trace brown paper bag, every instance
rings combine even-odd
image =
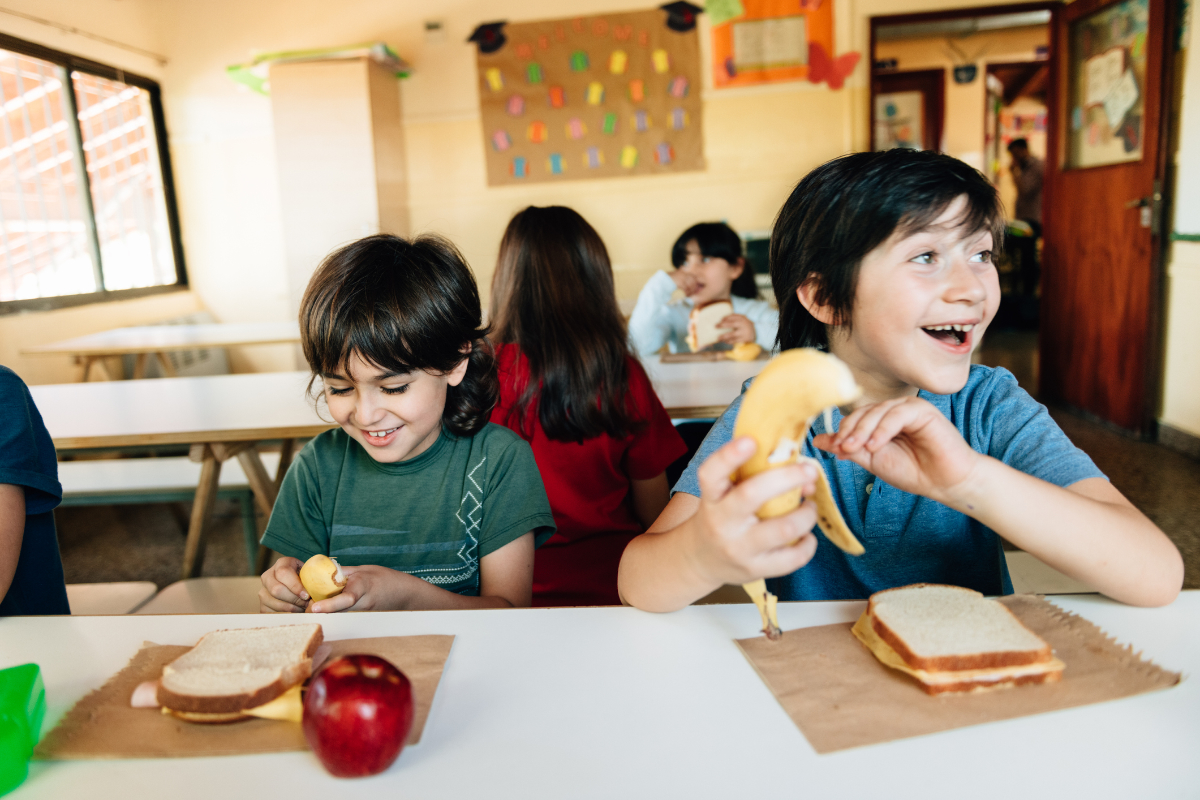
[[[125,667],[102,686],[81,699],[43,739],[35,750],[34,759],[45,760],[209,756],[296,751],[309,749],[300,725],[289,721],[253,719],[226,724],[191,724],[161,713],[160,709],[130,708],[130,697],[139,683],[159,679],[163,666],[191,648],[184,646],[166,646],[146,643]],[[414,721],[406,743],[410,745],[419,742],[454,636],[445,635],[368,638],[330,641],[330,658],[353,653],[378,655],[405,672],[412,684],[414,699]]]
[[[750,662],[816,751],[822,753],[1120,698],[1174,686],[1181,677],[1142,659],[1129,648],[1120,646],[1093,624],[1030,594],[1000,599],[1024,624],[1048,642],[1066,666],[1060,682],[965,694],[927,695],[911,677],[882,665],[851,633],[847,623],[786,631],[781,641],[772,642],[763,637],[736,641]]]

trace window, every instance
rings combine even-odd
[[[159,291],[185,282],[159,89],[153,81],[0,34],[0,309],[51,307]]]

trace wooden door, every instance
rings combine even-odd
[[[944,116],[944,69],[902,72],[880,72],[872,76],[872,112],[873,150],[885,150],[894,147],[913,147],[917,149],[940,151]]]
[[[1066,404],[1141,434],[1152,433],[1159,381],[1162,204],[1160,195],[1165,166],[1164,59],[1170,29],[1166,0],[1077,0],[1055,15],[1052,30],[1057,54],[1057,76],[1051,87],[1050,146],[1043,199],[1044,238],[1040,341],[1040,395],[1046,401]]]

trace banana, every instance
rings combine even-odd
[[[301,582],[313,601],[321,601],[340,594],[345,587],[347,581],[337,561],[323,554],[317,554],[308,559],[300,570],[299,575]]]
[[[803,348],[785,351],[771,361],[758,376],[744,396],[734,429],[734,436],[751,436],[758,446],[754,456],[733,473],[732,479],[736,483],[767,470],[805,461],[816,464],[818,477],[813,499],[817,507],[819,527],[828,539],[847,553],[860,556],[865,550],[848,528],[838,509],[826,476],[819,462],[801,455],[810,425],[817,415],[825,411],[827,422],[831,417],[830,408],[854,402],[862,393],[848,367],[834,356],[814,349]],[[777,598],[766,590],[765,580],[758,580],[743,585],[763,616],[764,632],[772,641],[781,637],[775,609]],[[795,509],[802,499],[798,488],[768,501],[756,512],[760,520],[779,517]]]

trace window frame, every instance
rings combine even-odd
[[[0,49],[43,60],[64,68],[69,82],[72,70],[84,72],[146,90],[149,95],[151,113],[159,159],[168,226],[176,272],[176,283],[156,286],[55,296],[24,300],[0,301],[0,316],[25,311],[39,311],[122,300],[185,290],[188,286],[172,170],[160,86],[152,79],[95,61],[31,42],[0,32]],[[84,168],[81,194],[90,223],[91,236],[95,238],[95,220],[90,178]],[[75,141],[82,142],[82,134],[77,112],[77,101],[72,83],[65,94],[70,104],[72,122],[76,128]],[[102,276],[105,265],[100,262],[99,267]]]

